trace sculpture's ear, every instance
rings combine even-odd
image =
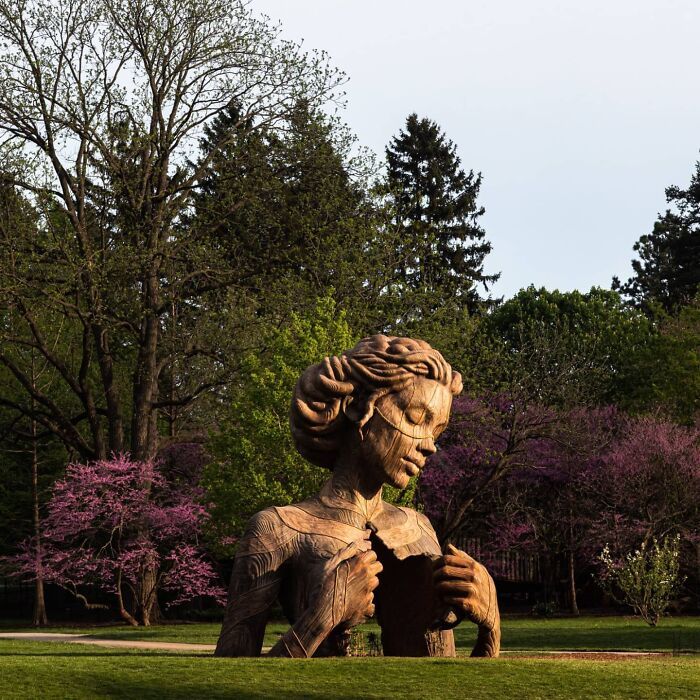
[[[347,419],[353,424],[358,425],[365,416],[367,409],[366,401],[357,398],[352,395],[347,395],[342,401],[342,410]]]

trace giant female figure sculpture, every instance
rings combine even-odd
[[[253,517],[237,550],[223,627],[215,653],[220,656],[255,656],[261,653],[264,630],[271,607],[279,600],[291,626],[269,653],[280,656],[304,657],[346,654],[349,630],[375,613],[381,629],[384,655],[413,656],[453,656],[455,652],[451,627],[465,617],[479,626],[473,656],[497,656],[500,643],[500,622],[493,581],[484,567],[451,545],[443,555],[429,519],[413,510],[394,506],[382,501],[382,484],[404,488],[436,450],[435,441],[447,425],[453,396],[462,390],[461,378],[436,350],[423,341],[378,335],[362,340],[355,348],[308,368],[298,381],[292,400],[291,429],[298,451],[308,460],[333,472],[319,494],[296,505],[268,508]]]

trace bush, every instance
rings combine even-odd
[[[617,600],[631,606],[638,615],[651,626],[655,626],[668,607],[681,582],[679,578],[680,535],[670,538],[666,538],[660,543],[654,538],[650,546],[644,541],[638,550],[614,561],[607,544],[599,556],[602,567],[600,582],[603,588]]]

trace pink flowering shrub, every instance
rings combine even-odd
[[[624,418],[618,437],[611,445],[599,467],[588,471],[588,486],[601,505],[592,529],[592,537],[602,546],[608,544],[613,555],[621,556],[656,538],[660,541],[669,536],[681,535],[683,541],[695,545],[700,541],[700,428],[683,426],[651,416]]]
[[[576,583],[600,572],[600,553],[605,547],[612,562],[622,562],[642,545],[679,535],[681,572],[696,581],[700,520],[700,428],[679,425],[655,416],[628,416],[614,407],[579,408],[568,411],[510,405],[502,396],[480,398],[468,397],[455,400],[455,418],[421,476],[420,491],[427,514],[438,527],[466,505],[459,522],[459,536],[479,543],[480,560],[500,576],[501,554],[517,552],[537,558],[553,577],[567,571],[567,593],[573,612],[576,608]]]
[[[500,481],[513,472],[536,462],[556,421],[556,414],[550,409],[501,394],[487,394],[482,396],[462,396],[454,401],[451,421],[439,444],[439,450],[428,462],[420,478],[420,497],[426,513],[434,524],[441,538],[447,538],[463,527],[466,521],[472,518]]]
[[[172,458],[159,462],[132,462],[126,454],[86,464],[69,464],[64,478],[54,484],[43,526],[42,542],[26,541],[11,563],[17,574],[35,578],[39,567],[46,582],[54,583],[70,591],[91,608],[85,592],[91,586],[113,595],[121,615],[132,624],[149,623],[147,611],[151,609],[159,590],[168,592],[171,597],[167,605],[176,605],[205,595],[219,604],[225,604],[225,591],[219,584],[217,574],[200,545],[201,534],[208,517],[201,500],[197,469],[174,476],[172,469],[177,460]],[[169,466],[167,479],[163,465]]]

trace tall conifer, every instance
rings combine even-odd
[[[658,217],[651,233],[641,236],[633,247],[640,258],[632,261],[634,275],[624,284],[614,277],[613,288],[619,290],[637,305],[645,307],[654,302],[661,304],[667,312],[674,312],[681,306],[690,303],[700,288],[700,161],[686,190],[673,185],[666,190],[667,202],[675,206],[675,211],[670,209]]]
[[[488,290],[488,285],[498,279],[499,275],[484,273],[484,260],[492,247],[478,221],[485,211],[477,202],[482,179],[480,174],[463,170],[454,143],[446,138],[438,124],[426,118],[421,119],[414,113],[407,118],[405,129],[394,138],[386,150],[387,168],[386,191],[395,211],[395,220],[402,233],[401,252],[398,273],[400,293],[413,295],[415,299],[415,315],[423,318],[448,305],[474,310],[479,302],[478,287]]]

